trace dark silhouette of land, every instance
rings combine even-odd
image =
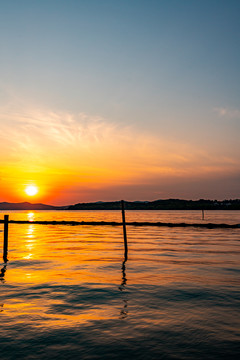
[[[65,208],[67,207],[63,207],[48,205],[39,203],[35,204],[32,204],[28,202],[17,203],[1,202],[0,205],[0,210],[56,210]]]
[[[240,210],[240,199],[219,201],[215,200],[206,200],[202,199],[195,201],[191,200],[169,199],[167,200],[145,201],[138,201],[132,202],[126,201],[124,202],[126,210]],[[84,203],[80,203],[72,205],[67,208],[69,210],[117,210],[121,209],[121,201],[116,201],[114,202],[104,202]]]
[[[166,199],[168,200],[142,201],[133,201],[135,202],[126,201],[124,202],[126,210],[240,210],[240,199],[217,201],[219,200],[205,200],[203,199],[197,200]],[[0,210],[121,210],[121,201],[107,202],[100,202],[78,203],[74,205],[62,206],[55,206],[38,203],[36,204],[32,204],[28,202],[16,203],[0,202]]]

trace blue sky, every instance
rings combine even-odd
[[[115,128],[114,136],[119,133],[128,139],[128,152],[131,152],[131,140],[135,145],[135,138],[147,139],[146,151],[150,163],[154,154],[154,166],[157,166],[158,150],[153,147],[159,143],[166,149],[170,169],[169,178],[162,185],[160,192],[154,190],[162,179],[160,169],[158,175],[148,178],[148,159],[141,153],[134,159],[146,168],[146,177],[122,184],[116,184],[116,197],[122,185],[122,195],[131,196],[131,191],[123,187],[138,185],[139,189],[132,198],[141,198],[141,185],[146,189],[145,198],[170,197],[222,197],[238,197],[239,165],[240,95],[240,38],[240,2],[231,0],[170,1],[114,1],[29,0],[15,1],[0,1],[0,43],[1,47],[0,68],[0,91],[1,123],[5,130],[9,125],[9,134],[13,126],[20,134],[23,129],[24,118],[36,118],[36,112],[43,114],[55,114],[61,124],[68,115],[90,128],[97,118],[108,127]],[[198,163],[204,175],[202,181],[191,178],[190,164]],[[174,170],[185,169],[185,178],[174,182]],[[176,165],[168,156],[171,152],[185,159]],[[215,192],[209,182],[210,177],[222,184]],[[104,191],[99,188],[89,198],[103,196]],[[8,153],[10,148],[6,138],[1,142]],[[125,157],[119,159],[124,172]],[[106,148],[101,161],[111,149]],[[120,139],[116,153],[121,152]],[[193,154],[186,165],[187,154]],[[25,136],[29,128],[26,121]],[[86,146],[91,147],[91,142]]]

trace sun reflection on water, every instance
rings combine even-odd
[[[33,237],[34,229],[34,224],[33,226],[32,224],[28,226],[27,232],[27,236],[28,238],[32,238]]]
[[[33,212],[29,212],[27,213],[28,221],[33,222],[35,219],[35,213]]]
[[[33,224],[29,224],[26,231],[25,243],[25,247],[28,253],[27,255],[23,256],[24,257],[22,258],[27,260],[32,258],[33,256],[33,252],[36,245],[35,230],[35,225]]]
[[[26,256],[22,258],[27,260],[31,259],[33,256],[34,255],[30,253]]]

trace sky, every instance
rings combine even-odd
[[[25,201],[64,205],[90,201],[139,200],[150,200],[174,198],[189,199],[224,199],[239,198],[240,168],[240,40],[240,1],[234,0],[22,0],[0,0],[0,201],[17,202]],[[34,196],[27,195],[24,189],[28,186],[36,186],[39,192]]]

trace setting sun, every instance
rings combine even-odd
[[[32,185],[31,186],[27,186],[25,189],[26,194],[30,196],[33,196],[37,194],[38,192],[38,188],[36,186]]]

